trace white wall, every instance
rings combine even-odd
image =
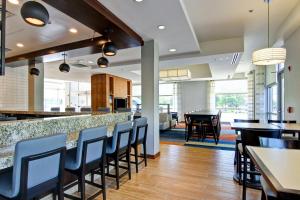
[[[24,67],[12,68],[6,67],[6,72],[5,76],[0,76],[0,110],[27,110],[28,108],[28,68],[29,67],[25,66]]]
[[[290,120],[296,120],[300,123],[300,27],[290,38],[286,40],[285,45],[287,49],[287,59],[285,63],[285,119]],[[287,110],[288,107],[293,107],[294,111],[293,113],[288,113]],[[291,66],[291,71],[288,70],[288,66]]]
[[[183,116],[185,112],[188,112],[196,110],[207,109],[208,103],[208,92],[209,82],[207,81],[199,81],[195,82],[184,82],[178,83],[178,110],[179,120],[181,121],[185,120]]]

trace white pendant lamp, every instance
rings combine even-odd
[[[286,49],[284,48],[270,48],[270,8],[269,10],[270,4],[270,0],[265,0],[268,4],[268,48],[261,49],[254,52],[253,53],[252,57],[252,61],[254,65],[272,65],[277,64],[284,63],[286,59]]]

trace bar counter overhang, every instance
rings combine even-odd
[[[39,137],[61,133],[67,133],[67,149],[71,148],[76,147],[76,143],[80,130],[88,128],[103,126],[108,126],[108,137],[112,135],[113,128],[116,123],[121,122],[128,121],[128,117],[132,114],[127,112],[125,113],[94,114],[78,115],[58,117],[42,118],[22,120],[2,122],[0,122],[0,170],[13,166],[13,162],[14,148],[16,143],[21,140]]]

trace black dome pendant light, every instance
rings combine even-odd
[[[113,31],[112,29],[106,29],[105,31],[107,35],[107,42],[104,44],[102,49],[104,54],[107,56],[115,56],[117,54],[117,50],[118,50],[114,43],[111,41],[109,37],[110,33],[114,32]]]
[[[104,45],[103,44],[102,51],[102,57],[101,57],[97,60],[97,64],[99,68],[107,68],[109,64],[109,62],[107,58],[103,55],[103,49]]]
[[[32,75],[39,76],[40,72],[38,68],[33,67],[33,68],[30,69],[30,75]]]
[[[49,23],[49,14],[46,8],[41,4],[35,1],[26,1],[22,6],[21,11],[21,15],[25,22],[31,25],[40,27],[44,26]]]
[[[59,70],[62,72],[67,73],[70,71],[70,66],[66,63],[65,58],[66,58],[66,54],[65,53],[63,54],[64,58],[64,62],[59,66]]]

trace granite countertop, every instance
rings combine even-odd
[[[112,135],[113,128],[116,123],[121,122],[128,121],[128,117],[132,113],[108,113],[110,114],[94,115],[81,115],[57,117],[45,118],[40,118],[23,120],[0,122],[0,169],[4,169],[13,165],[13,159],[15,144],[19,141],[32,138],[39,137],[61,133],[67,133],[68,137],[67,144],[68,149],[76,147],[76,143],[80,130],[87,128],[97,127],[102,126],[108,126],[108,138]]]
[[[15,145],[11,145],[9,146],[8,146],[0,148],[0,170],[13,166],[14,158]],[[67,134],[67,138],[66,147],[67,149],[71,149],[77,147],[77,141],[79,134],[80,133],[69,133],[71,134]],[[107,138],[108,137],[112,137],[113,133],[114,126],[108,126]]]
[[[10,114],[27,115],[36,115],[53,116],[67,116],[78,115],[95,114],[105,114],[102,112],[61,112],[43,111],[27,111],[17,110],[19,111],[11,110],[0,110],[0,113],[3,114]]]

